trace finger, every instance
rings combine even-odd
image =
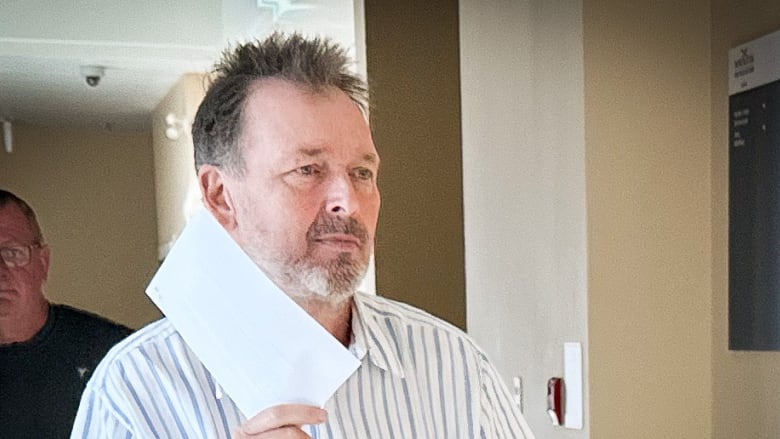
[[[232,439],[311,439],[311,436],[304,432],[301,428],[294,426],[289,426],[254,434],[243,433],[240,428],[233,434]]]
[[[307,424],[319,424],[325,422],[327,416],[327,412],[320,408],[313,406],[297,404],[286,404],[271,407],[261,412],[248,420],[240,427],[241,431],[247,434],[255,434],[287,426],[299,426]]]

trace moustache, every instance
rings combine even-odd
[[[368,240],[368,234],[367,230],[360,222],[353,218],[345,218],[337,217],[325,214],[321,214],[308,229],[306,238],[310,241],[318,239],[320,236],[330,234],[346,234],[354,236],[361,242],[361,245],[365,245]]]

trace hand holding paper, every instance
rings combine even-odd
[[[285,438],[298,437],[307,439],[311,438],[298,426],[305,425],[313,425],[325,422],[327,418],[327,411],[311,406],[290,404],[291,405],[278,405],[269,408],[249,419],[234,433],[234,439],[252,438],[261,435],[266,439],[268,433],[271,432]]]

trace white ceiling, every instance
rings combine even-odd
[[[114,0],[27,0],[23,1],[0,1],[0,118],[19,123],[49,126],[88,126],[127,130],[145,130],[151,128],[151,112],[182,74],[207,72],[227,45],[246,38],[262,37],[274,29],[299,30],[305,33],[326,35],[354,48],[355,34],[354,3],[347,0],[147,0],[139,3]],[[79,70],[82,65],[102,65],[107,69],[97,88],[88,86]]]

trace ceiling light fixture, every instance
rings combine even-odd
[[[185,118],[181,118],[176,117],[173,113],[168,113],[165,118],[166,127],[165,130],[165,135],[168,139],[173,140],[178,140],[181,136],[182,133],[188,134],[190,130],[190,122]]]
[[[312,9],[315,6],[306,4],[293,4],[293,0],[257,0],[257,8],[270,8],[272,12],[272,16],[274,23],[275,23],[287,13],[289,12]]]

